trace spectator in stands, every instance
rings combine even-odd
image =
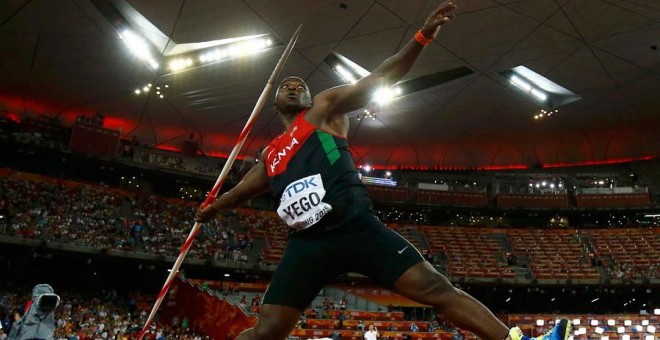
[[[340,329],[344,329],[344,321],[346,320],[346,316],[345,314],[340,312],[338,316],[338,328]]]
[[[359,331],[364,331],[364,322],[365,321],[361,320],[358,322],[357,329]]]
[[[306,329],[307,327],[307,317],[305,313],[302,313],[301,315],[300,324],[300,328],[302,329]]]
[[[410,328],[411,332],[417,332],[419,331],[419,327],[415,324],[417,323],[412,322]]]
[[[261,304],[261,298],[259,294],[258,294],[252,299],[251,304],[253,307],[260,306]]]
[[[176,315],[172,318],[171,322],[171,326],[173,329],[177,329],[179,326],[179,319],[177,315]]]
[[[240,300],[239,304],[244,310],[247,306],[247,296],[245,295],[243,295]]]
[[[8,332],[11,328],[13,321],[13,317],[12,319],[13,312],[10,310],[3,310],[1,314],[0,315],[0,324],[1,328]]]
[[[518,263],[518,262],[517,258],[515,254],[510,252],[507,252],[506,254],[507,264],[510,265],[517,265]]]
[[[380,335],[377,328],[372,324],[370,324],[369,327],[368,331],[364,333],[364,339],[367,340],[377,340],[378,337],[380,337]]]

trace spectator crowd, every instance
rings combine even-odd
[[[4,216],[0,223],[0,233],[29,239],[102,249],[137,252],[176,257],[191,229],[197,207],[195,203],[149,195],[132,193],[104,187],[51,179],[24,177],[20,172],[0,179],[0,215]],[[248,262],[247,252],[252,248],[252,242],[246,234],[237,232],[238,220],[231,212],[227,217],[203,224],[189,253],[188,258]]]

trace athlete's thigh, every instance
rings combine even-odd
[[[365,229],[364,235],[362,240],[360,240],[361,245],[356,253],[356,260],[361,262],[360,266],[364,274],[369,276],[380,284],[389,288],[393,288],[397,280],[410,268],[416,264],[425,260],[420,253],[410,242],[394,231],[388,228],[372,214],[369,214],[360,219],[361,228]]]
[[[332,276],[327,269],[331,264],[332,254],[328,251],[323,238],[315,237],[299,237],[291,235],[282,258],[272,278],[264,297],[264,304],[286,306],[294,308],[301,312],[305,310],[323,287]]]

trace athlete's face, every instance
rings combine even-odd
[[[297,77],[286,77],[280,84],[277,91],[274,106],[281,113],[297,113],[304,109],[311,107],[311,95],[306,83],[301,79]]]

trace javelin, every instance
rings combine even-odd
[[[291,52],[301,32],[302,26],[301,24],[294,33],[278,62],[258,100],[245,126],[237,139],[236,143],[213,187],[202,204],[202,209],[214,202],[221,187],[226,179],[227,175],[235,160],[258,116],[261,111],[270,92],[283,66]],[[138,339],[141,340],[152,321],[162,302],[192,243],[201,226],[200,221],[195,223],[189,235],[184,243],[165,283],[160,292],[156,301],[144,326],[139,334]]]

